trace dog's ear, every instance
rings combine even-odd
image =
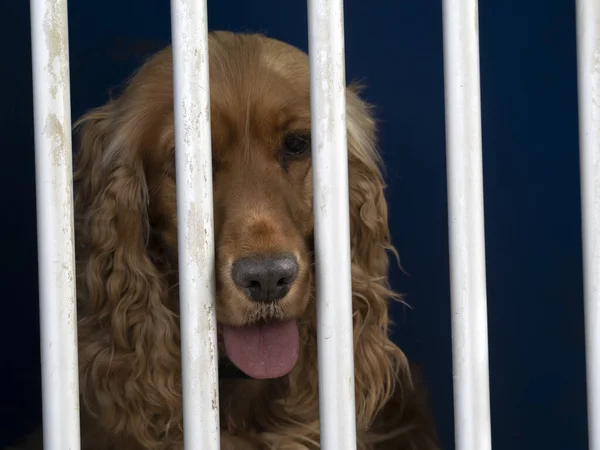
[[[153,263],[149,251],[148,185],[144,153],[156,114],[155,99],[148,96],[151,91],[152,71],[146,67],[139,78],[134,78],[121,97],[86,115],[77,123],[79,146],[74,163],[78,274],[80,370],[83,401],[102,428],[117,436],[130,435],[147,448],[154,448],[173,424],[181,422],[179,369],[180,365],[179,334],[176,314],[167,307],[167,288],[164,276]]]
[[[347,113],[351,242],[354,328],[357,422],[363,429],[368,427],[378,412],[395,390],[398,370],[409,370],[405,356],[388,338],[388,301],[398,297],[387,284],[389,253],[396,254],[390,240],[387,205],[384,193],[384,183],[381,168],[381,162],[376,147],[376,125],[369,106],[359,98],[357,86],[350,86],[347,96]]]

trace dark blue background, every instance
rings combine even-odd
[[[586,427],[577,122],[574,0],[481,0],[480,5],[481,56],[492,411],[494,448],[502,450],[584,450],[587,444]],[[381,124],[381,140],[388,172],[392,235],[409,276],[392,271],[393,286],[406,293],[413,310],[394,308],[397,341],[414,361],[421,363],[430,386],[435,415],[446,450],[453,448],[453,426],[449,288],[442,53],[441,2],[428,0],[346,1],[347,78],[367,83],[366,97],[376,105]],[[3,203],[0,235],[5,236],[0,275],[3,288],[0,366],[0,446],[29,429],[40,417],[37,281],[29,12],[27,0],[18,0],[1,2],[0,125],[0,188]],[[70,5],[72,106],[73,118],[107,100],[107,91],[121,83],[148,53],[171,41],[168,0],[71,0]],[[306,49],[306,2],[286,0],[214,0],[209,2],[210,28],[261,31]]]

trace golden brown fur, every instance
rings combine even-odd
[[[177,241],[171,52],[169,48],[152,57],[133,77],[122,95],[83,117],[79,123],[79,148],[75,159],[80,364],[84,438],[84,449],[170,450],[181,449],[182,427],[177,271]],[[316,336],[312,257],[312,189],[310,156],[286,161],[279,151],[286,132],[310,132],[308,56],[291,46],[260,36],[219,32],[210,34],[210,67],[217,276],[217,317],[220,324],[240,325],[259,319],[293,317],[299,320],[301,342],[299,359],[289,376],[268,380],[235,379],[221,381],[222,448],[236,449],[317,449],[319,438]],[[387,222],[387,208],[375,137],[375,124],[368,107],[352,86],[347,92],[347,102],[356,391],[356,415],[360,449],[437,450],[434,428],[414,385],[404,353],[388,338],[388,300],[398,297],[387,287],[388,251],[392,251]],[[253,305],[231,282],[231,261],[246,254],[291,251],[299,260],[299,278],[277,308]]]

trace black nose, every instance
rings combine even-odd
[[[267,303],[274,302],[284,297],[290,289],[298,274],[298,264],[295,256],[283,255],[276,256],[251,256],[241,258],[234,262],[232,270],[232,277],[235,284],[246,293],[253,301]]]

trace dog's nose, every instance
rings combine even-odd
[[[278,255],[276,256],[250,256],[241,258],[235,261],[232,270],[232,277],[235,284],[246,293],[253,301],[267,303],[274,302],[284,297],[290,289],[298,274],[298,264],[295,256],[285,255]]]

